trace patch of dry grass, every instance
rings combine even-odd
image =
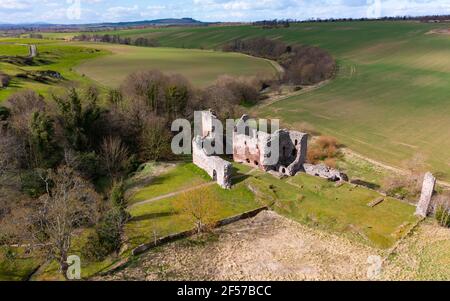
[[[367,260],[369,256],[379,255],[380,251],[344,238],[306,227],[280,216],[273,212],[263,212],[255,218],[238,222],[220,229],[212,234],[170,244],[145,255],[123,270],[111,276],[95,280],[234,280],[364,280],[367,274]]]
[[[432,220],[428,220],[422,224],[418,228],[413,234],[402,241],[397,248],[395,253],[391,255],[386,262],[383,274],[383,279],[390,280],[450,280],[450,229],[440,227]]]

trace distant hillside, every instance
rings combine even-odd
[[[0,29],[6,30],[9,29],[19,29],[28,30],[33,29],[44,30],[48,31],[49,30],[74,29],[86,29],[111,28],[127,28],[134,27],[157,26],[198,26],[205,25],[209,24],[190,18],[174,19],[176,18],[167,18],[169,19],[146,20],[142,21],[122,22],[97,23],[87,24],[52,24],[36,22],[37,23],[17,24],[0,24]]]
[[[169,18],[167,19],[148,20],[142,21],[129,22],[107,23],[102,23],[97,25],[101,26],[124,27],[140,26],[153,25],[198,25],[207,24],[200,21],[190,18],[185,18],[179,19]]]

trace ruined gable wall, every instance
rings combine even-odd
[[[201,137],[203,138],[209,136],[210,133],[212,133],[213,127],[213,123],[216,118],[217,120],[217,118],[210,110],[208,111],[202,111],[200,112],[201,116]]]
[[[205,139],[203,139],[200,137],[196,137],[193,141],[193,163],[203,170],[205,170],[212,179],[216,180],[219,185],[223,188],[227,189],[231,188],[232,164],[216,156],[208,156],[203,148],[203,143]]]
[[[282,130],[278,132],[280,143],[280,155],[279,166],[277,166],[278,171],[289,176],[294,176],[303,169],[303,165],[306,161],[307,149],[307,134],[295,131],[290,131]]]

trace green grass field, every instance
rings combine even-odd
[[[280,180],[259,171],[254,172],[249,176],[234,180],[235,184],[231,190],[224,190],[215,184],[206,188],[213,194],[220,207],[221,218],[237,214],[269,204],[277,212],[303,224],[342,235],[363,243],[379,248],[384,249],[392,246],[418,220],[414,215],[415,207],[390,198],[374,208],[368,207],[368,203],[380,197],[376,191],[363,188],[357,188],[346,184],[336,189],[334,184],[321,179],[301,174],[293,178]],[[177,197],[170,197],[145,204],[132,207],[130,213],[134,218],[126,227],[127,236],[133,246],[148,242],[155,233],[162,236],[188,230],[193,226],[182,220],[174,208]],[[190,165],[181,164],[169,172],[155,178],[157,186],[150,184],[139,191],[136,195],[143,195],[142,199],[148,199],[164,195],[169,191],[179,191],[180,183],[177,174],[184,175],[193,171]],[[241,175],[249,171],[248,167],[238,164],[234,164],[236,173]],[[188,179],[189,188],[197,186],[202,183],[194,184]]]
[[[180,164],[173,168],[167,170],[160,175],[157,176],[152,179],[149,185],[141,189],[137,192],[129,199],[128,204],[132,205],[138,202],[149,200],[156,197],[167,194],[183,190],[197,185],[204,184],[211,181],[207,174],[190,162],[189,164]],[[166,184],[170,182],[170,186]]]
[[[260,116],[281,118],[286,125],[294,126],[298,123],[305,122],[311,124],[321,133],[335,136],[344,144],[362,154],[389,164],[400,166],[403,162],[419,152],[427,157],[430,169],[437,173],[441,179],[450,180],[450,117],[450,36],[428,34],[431,30],[449,26],[444,24],[425,24],[414,22],[337,22],[335,23],[311,23],[297,24],[285,29],[264,29],[248,26],[146,29],[117,31],[116,34],[131,37],[144,36],[157,39],[162,46],[169,47],[217,49],[226,42],[237,38],[266,37],[283,40],[287,42],[316,45],[328,50],[336,57],[339,63],[339,70],[335,80],[318,90],[285,100],[252,112]]]
[[[0,71],[4,72],[12,76],[12,81],[8,88],[4,89],[0,89],[0,103],[13,93],[25,89],[31,89],[47,97],[49,92],[68,85],[72,81],[76,82],[80,85],[94,83],[90,79],[82,76],[72,69],[85,60],[99,57],[108,53],[107,51],[79,46],[74,46],[46,40],[20,39],[0,39],[0,48],[6,45],[1,43],[16,43],[37,44],[38,55],[35,59],[35,65],[29,66],[22,66],[0,61]],[[16,77],[17,74],[33,71],[43,71],[50,70],[60,72],[65,79],[58,84],[52,83],[44,83]],[[25,55],[28,55],[28,47],[22,46],[26,50]],[[18,55],[15,53],[10,53],[10,55]]]
[[[0,43],[0,56],[27,56],[29,53],[28,47],[24,45],[8,44],[4,44]]]
[[[337,56],[340,62],[340,69],[336,79],[328,85],[314,92],[277,103],[260,111],[262,116],[279,117],[289,125],[300,121],[310,123],[320,132],[337,137],[341,142],[356,151],[375,159],[395,165],[401,165],[403,161],[419,153],[423,154],[427,157],[430,168],[444,179],[450,179],[450,155],[447,151],[450,146],[449,116],[450,107],[450,38],[424,34],[429,30],[428,26],[420,24],[391,25],[392,32],[382,41],[370,34],[361,39],[361,45],[354,45],[353,49],[343,50],[341,45],[336,44]],[[385,24],[379,24],[380,28],[390,28]],[[398,35],[395,40],[393,34]]]
[[[177,203],[180,200],[176,197],[172,197],[166,199],[135,207],[130,210],[132,217],[131,221],[125,226],[125,235],[129,238],[128,242],[132,248],[144,243],[148,243],[155,239],[155,235],[161,237],[193,229],[194,225],[190,221],[183,217],[177,208]],[[227,192],[216,185],[206,188],[208,192],[213,196],[213,200],[217,207],[217,215],[215,216],[218,220],[234,216],[244,212],[259,208],[263,205],[256,201],[252,192],[246,187],[245,183],[240,183]]]
[[[241,76],[259,76],[270,77],[276,75],[277,71],[272,62],[239,54],[218,52],[207,50],[183,50],[172,48],[148,48],[108,44],[78,43],[69,43],[56,40],[19,38],[14,39],[6,38],[0,39],[0,56],[28,56],[28,47],[17,44],[36,44],[38,52],[35,66],[20,66],[0,61],[0,70],[12,76],[11,85],[5,89],[0,89],[0,103],[12,94],[23,89],[31,89],[45,96],[51,91],[66,86],[71,82],[75,82],[79,85],[98,83],[103,87],[118,87],[129,74],[134,72],[157,69],[170,74],[182,74],[197,87],[203,87],[213,83],[220,75]],[[59,72],[64,76],[64,81],[59,83],[43,83],[16,77],[17,74],[33,71],[43,71],[50,70]]]
[[[196,86],[203,87],[212,84],[220,75],[243,76],[272,76],[276,75],[276,70],[270,62],[262,59],[247,56],[239,54],[199,50],[193,50],[170,48],[149,48],[119,45],[101,44],[93,44],[92,47],[110,51],[114,54],[93,60],[90,60],[74,68],[81,74],[93,79],[102,85],[110,87],[118,87],[129,74],[138,71],[143,71],[156,69],[169,74],[182,74]]]
[[[249,180],[252,186],[266,196],[272,195],[276,202],[273,208],[278,213],[308,226],[339,234],[368,245],[383,249],[390,247],[408,231],[417,220],[414,216],[415,207],[390,198],[374,208],[367,207],[369,203],[381,196],[375,191],[346,184],[338,188],[334,184],[322,179],[301,174],[291,179],[279,180],[269,175],[257,172],[254,177]]]

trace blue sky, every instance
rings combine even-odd
[[[407,15],[442,14],[450,14],[450,0],[130,0],[126,1],[112,0],[0,0],[0,23],[50,22],[55,23],[79,23],[128,21],[145,20],[161,18],[172,18],[190,17],[204,21],[249,21],[279,18],[291,18],[298,19],[340,17],[368,17]]]

